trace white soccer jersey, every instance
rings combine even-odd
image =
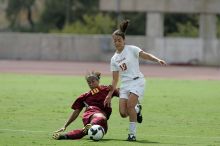
[[[125,46],[122,52],[120,53],[115,53],[113,57],[111,59],[111,71],[119,71],[120,73],[121,82],[132,80],[137,77],[144,77],[142,73],[140,72],[139,65],[139,54],[142,50],[138,47],[130,45],[125,45]]]

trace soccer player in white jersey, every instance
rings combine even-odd
[[[127,140],[130,141],[136,141],[136,122],[142,123],[141,106],[142,105],[138,104],[140,99],[143,98],[145,85],[145,80],[144,75],[140,72],[139,65],[139,58],[146,60],[151,60],[149,61],[157,62],[162,65],[166,65],[166,62],[158,58],[151,54],[147,53],[138,47],[131,45],[125,45],[125,33],[129,23],[129,20],[124,20],[120,25],[119,29],[113,32],[112,36],[116,50],[116,51],[111,60],[112,81],[112,89],[106,97],[104,104],[106,106],[110,106],[111,102],[112,93],[116,87],[119,80],[119,74],[121,81],[120,92],[119,109],[120,115],[124,118],[129,117],[129,132]]]

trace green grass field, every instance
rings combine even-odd
[[[182,80],[160,79],[147,79],[147,83],[145,96],[142,102],[144,120],[142,124],[138,124],[137,133],[138,142],[128,142],[124,140],[127,138],[128,124],[128,119],[123,119],[119,116],[118,109],[118,98],[113,98],[113,113],[109,121],[109,130],[104,139],[98,142],[93,142],[86,137],[80,140],[70,141],[56,141],[51,138],[52,132],[62,127],[65,121],[69,116],[72,111],[70,107],[75,98],[82,93],[88,90],[88,86],[83,77],[36,75],[28,75],[0,74],[0,146],[90,146],[137,146],[145,145],[149,146],[154,145],[159,146],[168,145],[187,145],[192,146],[196,145],[207,146],[220,146],[220,81],[198,81]],[[68,127],[67,131],[83,126],[80,117]],[[111,79],[107,76],[101,80],[101,84],[109,84]]]

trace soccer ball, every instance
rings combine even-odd
[[[89,138],[95,141],[98,141],[103,138],[103,137],[105,133],[105,132],[102,126],[98,125],[94,125],[88,130],[88,134]]]

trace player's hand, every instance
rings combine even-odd
[[[63,132],[67,129],[64,127],[63,127],[58,130],[53,132],[56,133]]]
[[[107,107],[105,106],[110,107],[111,105],[111,96],[107,95],[104,101],[104,106]]]
[[[165,61],[163,60],[158,60],[158,63],[161,65],[167,65]]]

